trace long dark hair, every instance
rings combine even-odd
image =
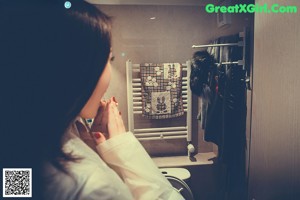
[[[110,18],[93,6],[83,1],[77,0],[70,0],[71,6],[70,8],[64,6],[65,1],[53,0],[26,1],[22,0],[9,0],[0,2],[0,140],[0,165],[9,168],[27,167],[32,168],[33,174],[38,173],[42,162],[47,161],[54,163],[57,167],[63,169],[60,160],[72,160],[71,156],[62,151],[62,138],[65,131],[81,110],[91,95],[107,62],[111,46],[111,25]]]

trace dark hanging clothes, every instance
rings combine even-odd
[[[246,105],[246,101],[245,72],[240,65],[234,64],[228,65],[218,65],[218,91],[214,97],[212,103],[208,108],[205,130],[205,140],[217,144],[219,151],[218,156],[219,160],[225,163],[231,162],[236,151],[243,152],[241,145],[245,148],[245,139]],[[242,56],[243,51],[242,47],[234,46],[227,46],[223,47],[216,47],[209,49],[210,53],[213,53],[214,58],[219,58],[215,61],[218,63],[225,62],[232,62],[242,60]],[[239,36],[237,35],[218,38],[217,43],[235,43],[239,41]]]
[[[223,97],[218,94],[214,97],[214,98],[211,104],[212,105],[208,105],[207,110],[206,123],[204,128],[205,132],[204,139],[208,142],[212,142],[216,144],[219,148],[218,147],[219,153],[217,154],[221,155],[222,150],[221,146],[223,142],[222,143],[223,121]]]
[[[215,63],[214,57],[206,51],[198,51],[194,53],[192,60],[190,79],[190,87],[191,91],[202,99],[201,106],[201,111],[198,115],[198,119],[201,121],[201,125],[202,129],[205,129],[207,117],[208,110],[216,94],[216,90],[217,84],[216,80],[217,74],[217,68],[214,63]]]
[[[215,90],[211,90],[213,82],[213,71],[215,70],[214,61],[213,57],[206,51],[198,51],[194,53],[192,60],[191,68],[190,81],[190,87],[193,93],[202,98],[209,100],[211,95],[213,95],[214,91]]]
[[[202,127],[204,130],[204,137],[205,141],[212,142],[218,146],[218,163],[225,169],[225,176],[226,178],[224,186],[220,189],[224,192],[223,200],[237,200],[244,199],[246,183],[245,174],[246,135],[246,97],[245,70],[243,70],[242,66],[235,64],[230,64],[226,65],[222,64],[211,68],[209,72],[210,77],[210,82],[207,82],[206,86],[207,93],[203,92],[205,87],[201,88],[202,107],[201,116]],[[216,47],[208,48],[208,53],[214,58],[214,62],[218,63],[239,61],[243,59],[243,47],[235,46],[224,46],[222,47]],[[230,36],[222,37],[213,42],[218,44],[231,43],[236,43],[240,40],[239,35],[234,35]]]
[[[227,195],[227,199],[233,200],[237,200],[244,199],[246,183],[245,165],[246,151],[246,93],[244,77],[245,77],[245,71],[241,70],[241,66],[234,65],[229,68],[228,73],[228,79],[225,87],[224,104],[223,135],[224,135],[223,139],[222,150],[220,157],[222,163],[226,164],[227,170],[227,182],[226,187]]]

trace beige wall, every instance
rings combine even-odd
[[[253,105],[250,162],[249,200],[295,200],[300,199],[300,94],[299,90],[300,82],[300,68],[299,64],[300,52],[300,16],[299,9],[297,14],[255,14],[254,48]],[[297,0],[288,0],[279,2],[284,5],[297,5],[300,9],[300,2]],[[262,4],[266,3],[271,4],[275,2],[271,0],[257,0],[257,3]]]
[[[206,13],[204,7],[194,6],[135,6],[99,5],[99,8],[109,15],[114,17],[113,34],[113,51],[116,58],[113,64],[112,75],[112,80],[109,88],[106,97],[115,96],[119,102],[126,127],[127,125],[127,100],[126,81],[125,64],[126,60],[130,59],[135,63],[141,63],[148,62],[153,63],[174,62],[178,62],[182,63],[191,58],[194,52],[201,49],[192,49],[191,46],[195,44],[206,44],[210,41],[220,36],[236,33],[242,31],[244,26],[250,24],[251,20],[251,15],[232,15],[232,26],[224,29],[218,29],[216,21],[216,15]],[[196,140],[199,140],[199,149],[201,152],[212,151],[212,145],[203,142],[203,131],[197,131],[197,121],[194,121],[194,133]],[[174,146],[175,149],[181,147],[185,149],[185,143],[179,141],[180,145],[174,144],[168,147]],[[193,107],[197,111],[197,98],[194,98]],[[197,112],[195,112],[193,117],[195,120]],[[150,17],[157,17],[151,21]],[[163,145],[156,145],[158,148]]]

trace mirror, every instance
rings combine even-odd
[[[220,17],[215,13],[212,14],[205,11],[205,6],[213,1],[153,1],[149,2],[145,1],[99,1],[93,0],[92,2],[96,4],[104,12],[113,17],[113,53],[115,57],[114,66],[112,70],[112,80],[107,94],[107,98],[117,91],[120,93],[116,97],[119,101],[120,108],[124,119],[124,122],[128,129],[130,125],[130,113],[128,113],[128,107],[129,103],[126,98],[127,96],[126,63],[129,59],[134,64],[139,64],[150,63],[154,64],[169,63],[177,63],[184,64],[191,59],[196,51],[205,50],[192,48],[193,45],[207,45],[219,38],[224,36],[228,36],[242,32],[246,26],[250,31],[250,36],[253,31],[253,14],[246,13],[240,14],[231,14],[231,23],[220,26]],[[217,199],[217,195],[225,195],[218,192],[224,190],[225,178],[227,172],[223,165],[217,165],[212,160],[216,161],[216,157],[220,150],[216,144],[204,140],[205,134],[198,117],[201,112],[201,99],[194,95],[190,96],[192,101],[191,124],[189,127],[192,133],[192,138],[191,142],[195,148],[196,154],[193,161],[187,157],[187,139],[152,139],[140,141],[153,157],[164,156],[164,159],[156,158],[160,166],[183,167],[188,168],[191,173],[192,178],[190,184],[191,189],[194,194],[195,199]],[[150,120],[144,117],[140,114],[134,117],[135,128],[152,128],[180,126],[184,126],[186,122],[186,113],[182,116],[170,119]],[[170,157],[177,158],[177,161],[173,161]]]

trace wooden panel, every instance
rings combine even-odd
[[[250,153],[250,159],[249,200],[281,200],[300,199],[300,94],[299,90],[300,84],[300,66],[299,62],[300,56],[300,14],[269,14],[257,13],[255,16],[254,49],[253,100],[252,127]],[[291,5],[295,5],[300,9],[300,2],[297,0],[291,0],[287,1],[280,1],[280,4]],[[255,1],[262,6],[265,2],[270,5],[275,2],[271,0]]]

